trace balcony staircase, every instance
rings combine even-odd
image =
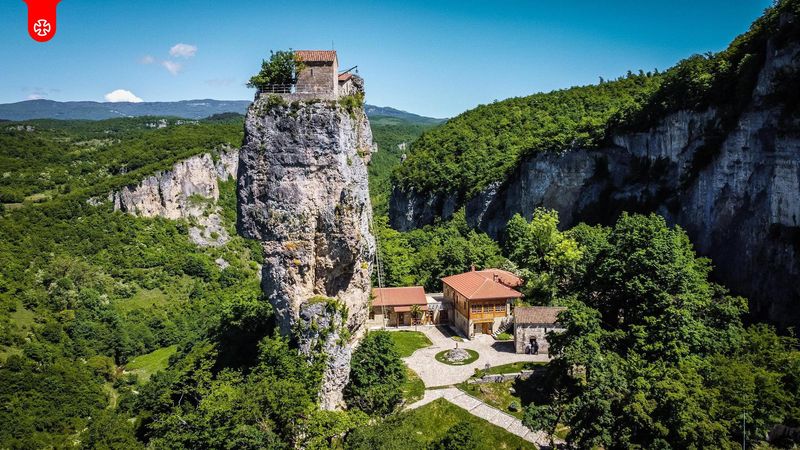
[[[506,316],[501,322],[497,329],[492,335],[497,340],[498,335],[508,331],[514,324],[514,320],[513,316]]]

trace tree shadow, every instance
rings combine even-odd
[[[534,374],[527,379],[518,379],[513,382],[512,386],[518,396],[523,407],[532,403],[539,405],[546,404],[550,402],[551,385],[547,382],[546,369],[535,369]]]
[[[516,353],[515,346],[513,342],[498,341],[491,344],[491,346],[495,351],[503,353]]]

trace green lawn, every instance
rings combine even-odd
[[[146,309],[155,306],[165,305],[169,300],[167,295],[160,288],[155,288],[153,289],[140,289],[129,299],[119,301],[116,305],[121,311],[130,311],[138,309]]]
[[[507,364],[495,366],[488,369],[482,369],[474,376],[479,377],[485,374],[495,374],[518,373],[522,370],[532,369],[546,365],[544,362],[515,362]]]
[[[35,323],[34,319],[36,315],[34,312],[25,308],[20,304],[18,304],[15,310],[9,314],[9,320],[17,326],[16,333],[22,337],[27,336],[28,332],[32,330]],[[14,345],[8,347],[0,344],[0,362],[7,360],[8,357],[13,354],[20,355],[22,354],[22,349]]]
[[[396,348],[400,356],[404,358],[410,356],[418,349],[430,346],[432,343],[424,333],[415,331],[395,331],[390,333]]]
[[[416,373],[409,368],[406,368],[407,380],[401,388],[403,394],[404,404],[410,404],[422,399],[424,395],[425,389],[424,383]]]
[[[166,368],[168,364],[169,357],[176,352],[177,346],[172,344],[172,346],[161,348],[147,354],[136,357],[125,366],[125,371],[136,374],[145,382],[155,373]]]
[[[515,382],[510,381],[499,383],[492,383],[476,384],[460,383],[457,387],[463,391],[483,401],[488,404],[516,417],[521,419],[523,415],[522,407],[517,411],[510,411],[509,406],[513,403],[517,402],[517,406],[522,404],[519,394],[511,394],[510,391]]]
[[[514,380],[497,383],[468,384],[466,381],[457,385],[459,389],[495,407],[518,417],[522,419],[522,411],[510,411],[509,406],[515,402],[523,408],[532,403],[541,404],[547,401],[547,394],[543,391],[542,383],[534,377],[524,380]],[[517,362],[493,367],[488,370],[478,370],[473,377],[479,377],[487,372],[491,374],[516,373],[523,369],[531,369],[537,366],[541,367],[547,363],[538,362]]]
[[[470,357],[462,361],[458,362],[452,362],[448,361],[445,357],[450,350],[445,350],[436,354],[435,359],[441,363],[456,366],[460,366],[470,364],[478,359],[479,355],[476,351],[469,349],[465,349],[470,355]]]
[[[34,312],[25,308],[21,305],[18,305],[15,311],[10,314],[10,319],[17,324],[20,329],[31,329],[34,323],[34,319],[36,315]]]
[[[369,427],[362,427],[351,434],[348,438],[346,447],[350,449],[366,450],[370,449],[428,449],[431,443],[439,441],[452,426],[460,422],[467,422],[476,428],[474,433],[479,443],[470,449],[486,450],[505,449],[536,449],[535,445],[477,417],[443,399],[438,399],[425,406],[391,416],[384,421]]]

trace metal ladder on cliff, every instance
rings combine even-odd
[[[384,330],[387,326],[386,304],[383,300],[383,268],[380,256],[380,248],[378,234],[373,219],[372,215],[370,215],[370,225],[375,241],[375,262],[377,273],[377,277],[381,307],[382,317],[382,327]]]

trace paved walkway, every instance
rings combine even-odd
[[[494,366],[521,361],[540,361],[545,362],[549,360],[548,356],[543,354],[535,355],[519,354],[515,353],[513,342],[497,342],[489,335],[477,334],[474,339],[458,342],[451,339],[453,334],[449,327],[441,326],[419,326],[418,331],[425,333],[432,342],[432,346],[417,350],[414,354],[404,359],[407,365],[419,375],[427,388],[443,386],[450,386],[464,381],[474,375],[476,369],[483,369],[487,364]],[[479,358],[471,364],[460,366],[453,366],[442,363],[435,360],[435,355],[444,350],[457,347],[475,350],[479,354]]]
[[[532,431],[523,425],[521,420],[483,402],[454,387],[426,390],[424,398],[410,405],[406,409],[414,409],[427,404],[437,399],[442,398],[467,411],[471,414],[502,428],[507,431],[539,446],[549,446],[549,441],[545,432],[539,431]]]

